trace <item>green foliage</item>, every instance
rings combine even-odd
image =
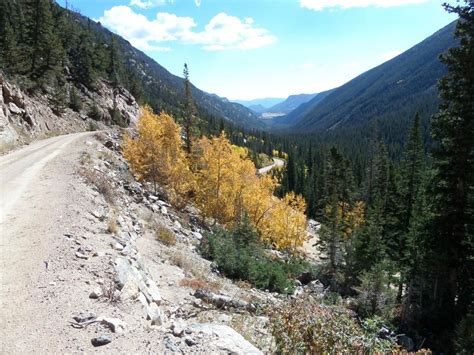
[[[76,112],[80,112],[82,110],[83,106],[81,99],[77,92],[77,89],[73,86],[71,86],[69,94],[69,107]]]
[[[283,261],[266,255],[263,245],[260,244],[257,233],[252,229],[248,223],[244,222],[227,231],[221,228],[217,228],[211,233],[207,233],[200,246],[200,252],[206,258],[215,262],[219,271],[229,278],[248,281],[257,288],[263,289],[267,289],[272,292],[289,293],[293,292],[294,284],[293,279],[300,275],[310,267],[299,258],[293,257],[287,261]]]
[[[395,292],[391,286],[393,282],[392,281],[393,268],[385,262],[381,262],[376,264],[369,270],[363,273],[360,277],[360,286],[356,287],[357,295],[357,310],[360,315],[364,317],[381,316],[386,320],[392,320],[395,301]]]
[[[100,121],[102,118],[102,114],[99,109],[96,103],[93,103],[93,104],[90,109],[88,113],[88,116],[94,120],[96,121]]]
[[[50,97],[51,107],[54,113],[60,116],[64,113],[67,106],[67,93],[65,85],[60,85],[62,84],[58,81],[57,80],[54,86],[54,89]]]

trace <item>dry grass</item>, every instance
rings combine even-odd
[[[105,174],[96,170],[94,170],[83,167],[79,169],[79,174],[89,183],[96,187],[96,188],[104,197],[107,202],[111,205],[115,205],[115,193],[112,185]]]
[[[110,214],[108,220],[107,227],[107,231],[112,234],[117,234],[119,230],[118,224],[117,221],[117,214],[115,210],[113,210]]]
[[[158,226],[155,231],[155,238],[162,243],[168,246],[172,246],[177,244],[177,239],[175,235],[172,231],[167,228],[163,226]]]
[[[178,250],[171,255],[170,260],[171,263],[181,268],[186,271],[190,271],[192,270],[194,265],[188,257],[186,257],[185,253],[179,250]]]
[[[116,286],[115,281],[116,277],[116,273],[114,272],[109,279],[108,277],[101,286],[102,290],[102,297],[108,302],[112,304],[117,304],[120,300],[119,294],[116,291]]]
[[[180,281],[180,286],[192,288],[193,290],[202,289],[216,293],[217,293],[221,290],[221,286],[219,283],[215,282],[209,282],[205,280],[194,278],[195,279],[185,278]]]

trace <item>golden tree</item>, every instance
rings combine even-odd
[[[124,156],[130,164],[131,169],[138,180],[152,182],[156,193],[157,184],[161,184],[168,188],[171,195],[172,202],[179,205],[183,204],[193,186],[193,176],[189,170],[185,155],[182,149],[182,143],[180,133],[180,128],[175,122],[172,116],[165,113],[158,115],[154,114],[150,107],[146,106],[141,109],[141,115],[137,126],[138,130],[138,136],[135,140],[127,134],[125,135],[123,149]]]
[[[263,241],[270,243],[281,249],[295,249],[302,244],[306,236],[306,217],[304,213],[306,206],[303,198],[292,193],[288,194],[285,198],[279,199],[273,195],[276,185],[276,180],[268,176],[258,177],[253,162],[246,158],[243,150],[233,147],[223,133],[218,137],[204,138],[199,142],[202,151],[197,180],[196,203],[204,215],[214,218],[216,222],[229,225],[242,220],[245,215],[253,227],[257,230]]]

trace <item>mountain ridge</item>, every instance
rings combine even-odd
[[[428,106],[427,113],[432,114],[438,107],[437,90],[437,80],[446,73],[446,69],[438,60],[439,55],[456,44],[453,36],[456,20],[413,47],[396,57],[362,74],[331,92],[321,101],[312,106],[311,101],[306,105],[277,120],[276,123],[286,125],[286,129],[295,132],[306,132],[310,131],[334,129],[338,127],[348,127],[360,124],[364,124],[376,117],[381,118],[405,115],[413,116],[422,107]]]

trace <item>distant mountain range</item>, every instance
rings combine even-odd
[[[285,100],[284,98],[258,98],[260,99],[244,100],[233,100],[233,102],[240,104],[250,109],[254,108],[255,110],[266,109],[267,109]]]
[[[363,125],[376,118],[382,121],[389,120],[411,119],[417,111],[428,117],[437,110],[438,104],[437,82],[446,72],[446,67],[439,61],[439,56],[449,48],[458,45],[453,35],[456,22],[452,22],[422,42],[396,57],[364,73],[338,88],[317,95],[311,100],[292,111],[288,115],[276,118],[269,123],[272,127],[295,132],[308,132],[320,130],[332,130]]]
[[[299,106],[309,101],[319,94],[301,94],[297,95],[290,95],[286,100],[275,105],[269,108],[267,112],[283,113],[287,114],[294,110]]]

